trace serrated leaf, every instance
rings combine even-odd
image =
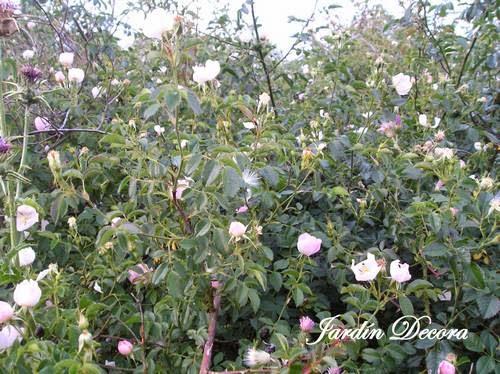
[[[241,176],[237,172],[237,171],[230,167],[225,167],[223,174],[223,189],[224,195],[228,198],[234,198],[242,185],[242,180]]]

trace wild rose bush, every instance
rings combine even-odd
[[[24,2],[18,7],[7,1],[0,1],[2,52],[0,123],[0,190],[2,218],[0,248],[0,369],[7,373],[99,373],[103,372],[190,373],[216,371],[296,373],[495,372],[497,364],[499,294],[496,273],[500,200],[496,176],[497,156],[496,12],[495,1],[475,1],[457,18],[471,27],[464,37],[454,29],[460,22],[442,22],[454,6],[416,1],[401,20],[392,18],[378,8],[361,10],[351,27],[342,27],[334,23],[312,30],[307,18],[288,57],[279,53],[258,22],[258,4],[246,1],[236,16],[221,13],[204,32],[196,27],[196,14],[171,2],[153,5],[144,0],[140,7],[147,17],[134,45],[122,50],[113,34],[121,18],[97,1],[93,10],[84,3]],[[468,338],[391,340],[393,322],[406,315],[429,316],[433,322],[429,328],[468,330]],[[372,340],[321,337],[320,320],[335,316],[338,329],[355,329],[367,322],[385,331],[385,336]]]

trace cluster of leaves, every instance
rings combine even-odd
[[[244,353],[250,346],[269,350],[284,372],[320,372],[335,365],[351,373],[437,371],[438,364],[452,352],[461,372],[494,373],[497,361],[499,294],[496,274],[499,212],[493,208],[497,186],[480,182],[485,178],[496,179],[498,99],[496,80],[496,2],[483,0],[466,7],[460,18],[470,23],[472,32],[463,37],[443,21],[453,7],[452,2],[431,6],[425,1],[418,1],[397,21],[378,8],[362,10],[349,28],[332,24],[313,30],[306,19],[291,59],[283,59],[268,40],[245,42],[233,36],[253,26],[254,3],[246,1],[235,23],[224,13],[203,33],[194,27],[194,13],[176,8],[184,16],[179,27],[159,44],[139,36],[130,49],[120,49],[112,33],[118,21],[104,9],[98,17],[81,5],[69,6],[50,1],[23,4],[22,13],[37,25],[3,41],[3,86],[18,88],[5,94],[6,118],[14,148],[10,159],[2,159],[1,178],[21,157],[18,147],[25,109],[29,120],[38,115],[75,132],[55,131],[30,135],[25,188],[19,202],[35,206],[46,226],[31,229],[19,246],[32,245],[38,257],[30,269],[14,264],[19,247],[10,247],[8,222],[4,219],[0,244],[0,299],[11,301],[12,286],[55,263],[60,271],[41,281],[42,302],[32,310],[24,340],[0,354],[1,372],[110,372],[195,373],[199,371],[214,292],[220,292],[221,300],[211,370],[242,369]],[[368,319],[388,333],[397,316],[430,315],[436,328],[469,329],[468,340],[355,341],[307,346],[297,320],[306,314],[316,321],[340,314],[344,327],[355,328]],[[410,265],[411,281],[396,288],[383,272],[373,284],[356,282],[350,263],[365,258],[368,251],[387,262],[398,259]],[[81,86],[62,89],[48,73],[63,50],[72,50],[87,74]],[[18,70],[23,49],[36,49],[36,63],[46,74],[39,86],[26,90]],[[195,85],[192,80],[192,67],[209,59],[221,62],[220,84]],[[298,256],[297,237],[307,231],[322,240],[321,252],[311,257]],[[416,78],[409,96],[398,96],[390,78],[400,72]],[[80,313],[87,319],[93,343],[82,350],[78,342]],[[376,131],[380,123],[392,120],[397,112],[403,123],[393,138]],[[61,174],[50,172],[45,151],[54,148],[61,154]],[[134,285],[126,279],[137,264],[146,264],[153,271]],[[227,231],[232,220],[247,225],[246,237],[236,242]],[[133,357],[121,357],[115,346],[123,338],[135,344]],[[437,129],[420,125],[420,114],[441,118]],[[454,149],[451,158],[433,157],[435,147]],[[272,94],[272,104],[258,105],[261,92]],[[93,97],[91,88],[100,86],[101,94]],[[181,181],[189,186],[177,197]],[[444,131],[444,139],[435,140],[438,129]],[[245,214],[235,213],[242,205],[249,208]],[[249,180],[248,173],[256,173],[258,181]],[[67,224],[70,217],[76,217],[76,226]],[[163,8],[176,9],[170,1]],[[8,202],[1,209],[8,216]]]

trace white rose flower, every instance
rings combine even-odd
[[[78,83],[78,84],[82,82],[84,80],[85,74],[84,70],[83,70],[79,68],[70,68],[68,71],[68,78],[70,82]]]
[[[32,247],[28,247],[21,249],[18,253],[18,258],[20,266],[27,266],[31,265],[34,261],[36,257],[36,254]]]
[[[99,96],[100,96],[101,91],[101,87],[99,86],[97,86],[92,88],[91,93],[94,99],[95,99]]]
[[[73,63],[74,59],[74,54],[70,52],[64,52],[59,55],[59,63],[67,68],[71,67]]]
[[[392,279],[399,283],[405,282],[410,280],[411,279],[411,275],[409,272],[409,264],[401,264],[399,259],[391,262],[390,267],[390,274]]]
[[[479,183],[481,189],[488,190],[492,189],[494,186],[494,180],[490,177],[482,177]]]
[[[157,136],[161,136],[165,131],[165,128],[161,126],[157,125],[155,125],[154,128],[153,128],[157,135]]]
[[[207,60],[204,65],[193,66],[193,80],[197,83],[201,85],[207,82],[207,81],[211,81],[215,79],[220,72],[220,65],[218,61],[211,60]]]
[[[157,8],[147,15],[144,21],[144,24],[142,28],[142,31],[146,37],[161,40],[163,33],[172,30],[175,24],[175,16],[171,14],[164,9]]]
[[[14,300],[16,304],[22,307],[26,307],[30,308],[36,305],[39,301],[41,297],[41,290],[36,281],[32,280],[24,280],[16,286],[13,295]]]
[[[77,224],[76,218],[72,216],[73,217],[69,217],[67,221],[69,227],[73,229],[76,228]]]
[[[359,281],[369,281],[374,280],[382,268],[377,262],[374,255],[370,253],[367,254],[367,259],[357,264],[352,260],[351,270],[354,272],[356,280]]]
[[[397,75],[392,77],[392,83],[395,88],[397,92],[400,96],[404,96],[408,94],[411,89],[413,84],[410,76],[402,73],[397,74]]]
[[[23,59],[28,60],[32,59],[34,57],[35,53],[33,50],[25,50],[22,55],[23,57]]]
[[[35,208],[31,206],[22,204],[17,208],[16,219],[16,227],[18,232],[24,231],[28,229],[32,226],[39,221],[39,217],[38,213]]]

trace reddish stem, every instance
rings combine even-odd
[[[213,308],[209,314],[208,338],[204,346],[203,356],[199,374],[208,374],[213,372],[209,372],[210,364],[212,355],[212,351],[215,338],[217,322],[218,315],[220,310],[221,300],[221,296],[219,292],[215,291],[213,302]],[[241,372],[234,372],[236,373],[242,373]]]

